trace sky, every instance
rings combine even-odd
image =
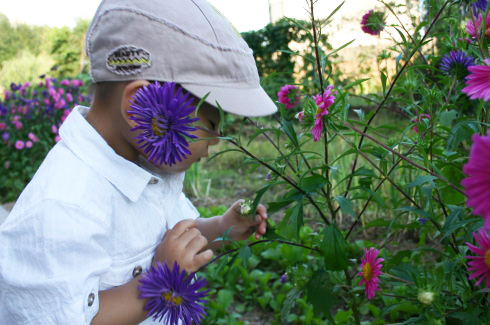
[[[75,26],[77,19],[91,19],[97,8],[101,0],[16,0],[12,1],[6,0],[0,0],[0,13],[5,14],[12,23],[18,22],[22,22],[33,25],[46,25],[54,27],[58,27],[67,26],[71,27]],[[269,21],[269,13],[268,0],[207,0],[214,6],[241,32],[260,29],[266,25]]]

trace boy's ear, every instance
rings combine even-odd
[[[129,115],[128,112],[131,108],[131,102],[132,98],[138,90],[142,87],[150,84],[150,82],[146,80],[136,80],[128,83],[123,90],[122,94],[121,107],[121,113],[125,121],[132,127],[137,126],[135,121],[129,119]]]

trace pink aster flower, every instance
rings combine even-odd
[[[35,143],[40,141],[39,139],[34,133],[30,132],[28,134],[28,138],[33,142]]]
[[[379,290],[378,283],[378,278],[381,273],[382,264],[380,263],[385,260],[382,258],[378,258],[379,251],[374,248],[370,248],[369,250],[365,249],[364,250],[365,253],[362,259],[361,270],[358,275],[362,277],[360,284],[365,286],[365,292],[368,298],[371,299],[375,296],[375,292]]]
[[[21,150],[25,147],[25,143],[21,140],[17,140],[15,143],[15,147],[17,150]]]
[[[58,135],[56,135],[54,139],[56,141],[54,142],[58,142],[61,141],[61,137]]]
[[[56,125],[52,125],[51,128],[51,132],[54,134],[58,134],[58,127]]]
[[[73,97],[71,93],[67,93],[66,96],[66,100],[69,102],[73,102]]]
[[[377,36],[384,29],[385,25],[385,16],[383,12],[371,10],[365,14],[362,18],[361,25],[361,29],[366,33]]]
[[[321,117],[317,118],[316,117],[313,129],[311,131],[313,138],[315,142],[319,141],[321,138],[323,127],[323,121]]]
[[[29,140],[25,142],[25,147],[28,148],[32,148],[33,144],[33,142]]]
[[[490,229],[490,145],[490,130],[486,136],[481,136],[477,134],[472,136],[473,143],[470,151],[469,160],[464,166],[463,171],[468,177],[462,180],[461,184],[464,186],[467,199],[467,206],[474,208],[473,213],[484,217],[485,223],[484,229]]]
[[[474,16],[468,22],[466,28],[467,33],[471,35],[473,39],[474,38],[478,38],[480,33],[480,30],[482,26],[482,23],[483,19],[482,14],[478,14],[480,15],[478,17]],[[490,11],[487,15],[486,20],[486,31],[485,29],[484,34],[486,37],[490,37]]]
[[[70,81],[66,79],[63,80],[59,83],[64,86],[68,86],[70,85]]]
[[[482,99],[485,101],[490,101],[490,59],[483,60],[486,65],[476,65],[468,67],[470,74],[466,78],[466,87],[462,89],[462,92],[468,95],[472,99]]]
[[[299,104],[300,100],[299,91],[298,87],[297,87],[293,85],[286,85],[282,87],[281,87],[280,91],[277,93],[278,97],[278,101],[282,104],[284,104],[286,109],[291,109],[295,107]]]
[[[0,122],[0,130],[5,130],[7,127],[6,123],[2,122]]]
[[[485,288],[490,288],[490,238],[487,232],[481,229],[480,228],[479,232],[473,233],[474,238],[476,242],[481,246],[479,247],[475,246],[467,242],[466,244],[471,251],[478,256],[465,256],[465,258],[471,260],[468,262],[469,266],[468,271],[473,272],[469,277],[469,280],[477,279],[476,285],[481,285],[479,284],[485,281]]]

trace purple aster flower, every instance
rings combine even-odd
[[[422,217],[418,219],[418,221],[421,225],[425,225],[427,223],[427,219]]]
[[[444,71],[446,74],[453,75],[459,78],[464,78],[468,73],[468,67],[475,64],[474,58],[468,55],[462,50],[454,50],[447,54],[441,59],[440,69]]]
[[[2,135],[2,138],[4,142],[8,142],[9,138],[10,140],[10,136],[9,132],[5,131]]]
[[[281,276],[280,281],[282,284],[283,284],[287,282],[288,281],[288,277],[287,273],[285,273]]]
[[[188,93],[184,94],[181,88],[177,88],[175,83],[168,82],[161,85],[158,81],[139,89],[132,99],[131,108],[128,112],[129,118],[137,123],[137,126],[131,129],[133,131],[141,131],[135,138],[140,147],[153,163],[159,165],[163,163],[167,165],[172,165],[191,154],[188,148],[189,144],[186,138],[198,138],[188,132],[197,130],[190,125],[199,119],[189,117],[195,110],[192,97]]]
[[[162,321],[166,324],[177,325],[179,320],[184,324],[199,324],[206,314],[204,306],[206,302],[203,298],[206,296],[209,290],[202,291],[201,289],[207,285],[207,281],[201,278],[194,279],[195,273],[187,274],[185,270],[181,271],[176,261],[171,271],[166,262],[163,266],[159,261],[157,265],[151,267],[150,271],[145,273],[140,280],[139,290],[141,299],[148,299],[144,309],[148,311],[148,316],[153,316],[154,320]]]
[[[385,25],[385,16],[384,12],[371,10],[365,14],[362,18],[361,25],[361,29],[366,33],[377,36],[384,29]]]
[[[471,5],[472,9],[475,14],[479,11],[486,11],[488,1],[486,0],[466,0],[464,1],[467,5]]]

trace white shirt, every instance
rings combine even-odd
[[[182,192],[184,173],[161,176],[155,175],[118,155],[85,119],[88,108],[77,106],[69,115],[60,129],[61,140],[48,154],[32,180],[23,191],[9,216],[0,227],[0,324],[90,324],[99,309],[98,292],[128,283],[141,268],[144,272],[149,267],[156,248],[167,229],[171,229],[180,220],[199,217],[199,213]],[[143,324],[153,324],[150,317]]]

